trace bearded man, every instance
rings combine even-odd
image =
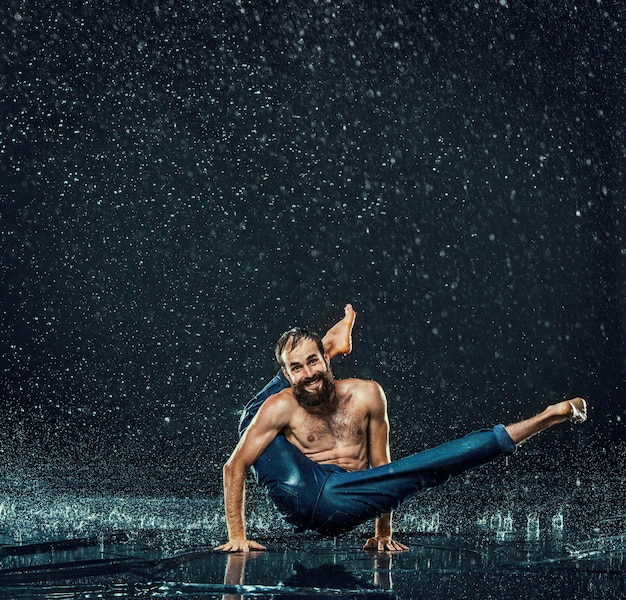
[[[240,441],[223,469],[226,518],[229,541],[215,549],[230,552],[266,549],[263,545],[247,538],[245,523],[245,471],[250,467],[286,521],[298,531],[315,530],[324,535],[337,535],[371,519],[376,518],[374,535],[363,547],[392,552],[407,550],[406,546],[392,538],[391,512],[407,499],[448,481],[451,477],[500,457],[513,454],[519,444],[539,432],[564,421],[583,422],[586,418],[586,403],[581,397],[551,405],[535,417],[510,425],[480,430],[432,449],[391,462],[389,447],[389,425],[385,393],[377,382],[359,379],[335,380],[330,369],[330,358],[351,352],[351,333],[356,315],[351,305],[346,305],[344,317],[322,338],[305,328],[295,328],[283,333],[274,352],[282,370],[245,408],[240,423]]]

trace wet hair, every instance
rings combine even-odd
[[[286,350],[291,352],[302,340],[311,340],[316,343],[321,355],[324,356],[324,349],[322,339],[317,333],[302,327],[295,327],[282,334],[277,343],[275,349],[275,356],[277,361],[281,367],[285,367],[282,357],[282,353]]]

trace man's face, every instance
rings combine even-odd
[[[329,413],[334,410],[336,401],[334,379],[328,363],[328,356],[321,354],[315,341],[304,339],[292,350],[284,350],[282,356],[285,366],[283,370],[292,387],[294,395],[299,404],[312,412],[319,413]]]

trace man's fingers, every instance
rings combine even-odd
[[[401,543],[389,538],[371,538],[366,541],[363,547],[365,549],[372,549],[376,550],[380,552],[398,552],[405,551],[409,549],[408,547]]]
[[[393,542],[394,550],[399,551],[404,551],[409,550],[408,546],[394,540]]]
[[[387,551],[395,552],[396,551],[400,551],[404,550],[408,548],[394,541],[390,541],[385,543],[379,543],[378,550],[382,552]]]
[[[253,541],[252,540],[249,544],[249,549],[252,550],[265,551],[266,549],[266,547],[260,544]]]
[[[245,541],[231,541],[219,546],[214,548],[214,550],[224,552],[239,552],[260,551],[264,551],[267,549],[264,546],[251,540]]]

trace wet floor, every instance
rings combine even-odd
[[[624,537],[603,538],[576,545],[562,540],[527,541],[523,540],[497,541],[484,536],[456,537],[423,534],[403,537],[410,546],[409,551],[391,556],[367,552],[359,548],[358,540],[349,538],[336,541],[274,539],[268,552],[245,555],[222,555],[206,547],[164,548],[159,541],[146,536],[118,533],[113,536],[20,547],[6,548],[0,572],[0,596],[5,598],[103,598],[168,597],[208,598],[339,597],[362,598],[463,598],[490,597],[621,598],[626,594]]]
[[[479,498],[473,505],[461,506],[446,501],[446,494],[414,501],[396,515],[397,538],[411,546],[409,551],[391,556],[362,551],[361,546],[369,531],[365,526],[351,535],[335,539],[293,534],[277,519],[273,509],[253,494],[249,528],[268,548],[267,552],[228,556],[211,550],[224,536],[222,511],[219,499],[104,495],[33,494],[0,497],[0,598],[221,598],[402,598],[623,598],[626,594],[626,511],[623,506],[623,480],[614,480],[595,490],[597,502],[588,507],[571,496],[552,501],[484,504]]]

